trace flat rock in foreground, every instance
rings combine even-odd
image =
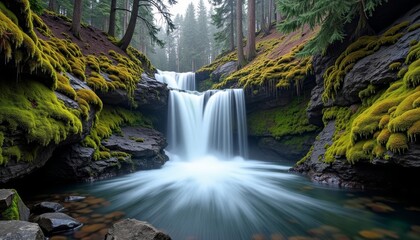
[[[116,223],[108,230],[108,234],[106,235],[105,240],[171,240],[170,236],[158,230],[148,223],[140,221],[133,219],[125,219]]]
[[[38,224],[24,221],[19,221],[13,220],[11,221],[0,221],[0,239],[9,240],[23,240],[21,239],[30,240],[44,240],[44,236],[42,231]]]

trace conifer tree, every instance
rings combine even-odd
[[[301,29],[304,25],[308,25],[312,29],[320,25],[320,29],[317,35],[305,45],[304,49],[299,53],[302,55],[308,55],[321,52],[325,53],[327,47],[334,42],[344,40],[344,32],[343,28],[345,24],[350,22],[357,16],[359,20],[358,29],[355,34],[360,33],[366,26],[366,18],[372,15],[375,8],[387,0],[319,0],[315,1],[309,0],[302,0],[298,1],[292,0],[277,0],[277,5],[284,19],[278,26],[279,30],[285,33],[289,33],[296,30]]]
[[[198,7],[197,22],[197,38],[196,40],[198,44],[197,45],[197,67],[203,66],[204,65],[208,63],[209,57],[209,42],[208,29],[207,14],[207,10],[204,4],[204,0],[200,0]]]

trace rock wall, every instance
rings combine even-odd
[[[307,111],[310,122],[324,127],[313,146],[313,150],[295,167],[294,171],[307,174],[315,181],[337,186],[357,188],[389,188],[413,185],[413,181],[420,172],[420,145],[416,136],[419,132],[416,123],[419,119],[418,106],[414,101],[419,96],[418,79],[418,45],[420,33],[419,25],[420,5],[413,8],[406,14],[376,36],[360,38],[348,46],[346,50],[334,56],[314,57],[314,69],[317,84],[313,91]],[[350,66],[345,70],[338,72],[339,66]],[[338,77],[331,77],[336,72]]]

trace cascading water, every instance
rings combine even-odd
[[[166,231],[175,239],[251,239],[253,234],[260,233],[269,235],[278,233],[288,236],[305,233],[307,229],[320,225],[321,219],[332,219],[338,215],[348,220],[348,224],[357,224],[364,218],[357,215],[346,217],[346,212],[336,208],[333,203],[326,203],[302,194],[297,188],[298,176],[287,173],[289,167],[258,161],[244,159],[247,155],[245,103],[242,89],[216,91],[209,91],[202,93],[185,91],[181,89],[192,89],[195,83],[194,75],[159,71],[155,78],[172,86],[169,98],[168,121],[168,138],[169,146],[166,152],[170,159],[161,169],[145,171],[98,183],[93,187],[98,195],[108,193],[105,197],[111,201],[113,209],[124,209],[129,217],[145,220]],[[322,211],[322,217],[318,214]],[[192,77],[183,78],[187,75]]]
[[[158,73],[154,75],[156,79],[161,82],[168,84],[168,87],[176,89],[190,90],[192,91],[196,89],[195,82],[195,73],[191,72],[179,73],[166,71],[162,71],[158,70]]]
[[[217,155],[226,159],[234,157],[234,152],[241,156],[247,156],[247,141],[245,108],[243,92],[240,88],[231,90],[219,91],[212,91],[205,94],[199,94],[172,90],[169,96],[168,127],[169,151],[182,157],[187,160],[193,160],[204,155],[209,154]]]

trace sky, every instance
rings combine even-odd
[[[197,8],[199,3],[199,0],[178,0],[176,4],[170,8],[170,11],[173,16],[175,16],[178,14],[184,15],[187,8],[192,1],[196,9]],[[206,6],[207,10],[209,10],[210,6],[208,0],[205,0],[203,1]]]

